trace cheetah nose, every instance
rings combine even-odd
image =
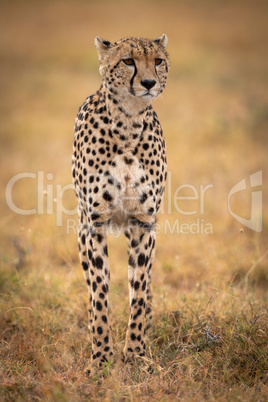
[[[151,80],[145,79],[141,81],[141,85],[145,87],[148,91],[149,90],[156,84],[156,81],[155,80]]]

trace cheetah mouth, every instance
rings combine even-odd
[[[154,97],[155,95],[151,92],[149,90],[147,91],[140,96],[144,97]]]

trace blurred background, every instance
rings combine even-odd
[[[168,290],[170,296],[177,297],[178,291],[186,292],[204,285],[217,287],[241,279],[259,261],[250,278],[258,293],[262,294],[268,281],[266,252],[268,215],[267,211],[268,79],[268,1],[147,1],[88,1],[84,0],[26,1],[1,2],[0,25],[0,66],[1,110],[0,143],[1,167],[0,172],[1,194],[1,264],[5,271],[27,267],[42,274],[42,280],[48,281],[52,272],[69,273],[68,278],[77,277],[86,296],[78,259],[75,223],[76,216],[60,212],[75,208],[76,200],[71,187],[71,161],[74,121],[78,108],[87,96],[95,92],[101,84],[94,40],[96,34],[112,42],[127,36],[156,38],[165,33],[168,37],[168,51],[170,55],[171,68],[165,92],[154,104],[166,137],[169,172],[168,186],[158,222],[157,259],[153,276],[155,288]],[[234,195],[230,201],[231,211],[245,219],[250,219],[251,204],[250,175],[262,171],[262,185],[257,188],[263,195],[262,232],[257,232],[242,225],[232,216],[228,207],[228,194],[235,184],[245,179],[248,189]],[[125,241],[110,237],[113,293],[127,295],[127,259],[122,257],[126,250]],[[23,215],[14,212],[14,206],[24,210],[37,209],[35,214]],[[22,174],[13,186],[10,180],[17,174]],[[178,197],[193,197],[185,201]],[[10,209],[11,197],[14,204]]]

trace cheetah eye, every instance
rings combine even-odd
[[[161,64],[163,60],[159,58],[158,58],[156,59],[155,60],[155,65],[160,65]]]
[[[123,61],[126,65],[130,66],[135,64],[133,59],[129,58],[130,59],[123,59]]]

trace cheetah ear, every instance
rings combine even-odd
[[[164,48],[166,48],[168,41],[168,39],[166,35],[164,33],[162,36],[154,40],[154,42],[163,47]]]
[[[96,47],[100,58],[104,57],[107,52],[112,46],[111,42],[107,41],[103,39],[98,36],[96,36],[95,41],[95,45]]]

